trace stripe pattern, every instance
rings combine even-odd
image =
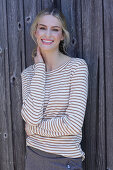
[[[56,69],[48,72],[45,71],[45,63],[40,63],[32,65],[27,68],[21,73],[22,83],[22,93],[23,103],[21,111],[21,114],[25,122],[25,128],[27,135],[26,144],[29,146],[40,149],[44,151],[61,155],[68,157],[74,158],[81,157],[85,158],[85,153],[82,151],[80,143],[82,139],[82,128],[84,120],[85,113],[87,101],[88,91],[88,67],[84,59],[76,58],[72,58],[64,64],[60,66]]]

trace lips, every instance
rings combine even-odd
[[[41,39],[43,44],[49,45],[53,43],[55,41],[48,39]]]

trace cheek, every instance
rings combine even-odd
[[[36,38],[38,38],[43,35],[43,32],[38,30],[37,30],[36,34]]]
[[[62,33],[57,33],[53,36],[56,36],[57,39],[61,39],[62,37]]]

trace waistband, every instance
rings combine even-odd
[[[47,158],[55,159],[56,158],[61,158],[59,159],[63,158],[74,159],[78,159],[76,160],[82,159],[82,157],[76,158],[65,157],[61,155],[56,154],[43,151],[39,149],[31,147],[32,146],[26,146],[26,150],[29,151],[30,151],[39,156]]]

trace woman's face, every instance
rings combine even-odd
[[[63,37],[62,30],[62,23],[55,17],[51,15],[47,15],[40,17],[38,23],[37,29],[35,33],[35,36],[37,40],[38,46],[43,50],[49,50],[58,49],[59,47],[59,45],[60,41],[64,39]]]

